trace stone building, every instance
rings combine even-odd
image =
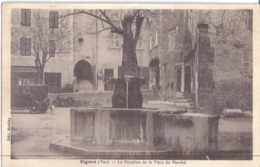
[[[250,92],[252,84],[252,11],[248,10],[162,10],[160,15],[155,18],[148,17],[144,20],[137,48],[137,58],[141,76],[145,77],[148,82],[141,88],[146,89],[159,89],[163,95],[165,100],[175,102],[178,95],[189,94],[193,96],[197,107],[214,106],[206,100],[215,98],[215,94],[219,95],[217,102],[226,103],[221,107],[236,107],[236,98],[229,102],[230,96],[242,99],[248,104],[238,105],[237,107],[248,109],[252,100],[252,92]],[[35,59],[33,55],[35,47],[32,30],[37,24],[37,13],[47,24],[45,32],[67,32],[68,37],[67,52],[63,53],[50,52],[51,56],[44,68],[44,84],[48,85],[53,93],[68,84],[73,86],[74,91],[113,91],[113,86],[105,82],[111,77],[118,77],[120,73],[120,68],[122,61],[122,37],[108,30],[102,31],[103,27],[102,23],[87,15],[81,14],[67,17],[66,26],[59,22],[59,16],[72,11],[60,10],[12,9],[11,40],[12,44],[11,53],[11,76],[13,85],[30,84],[36,84],[36,72]],[[110,10],[110,17],[115,24],[119,24],[124,16],[124,10]],[[51,50],[58,49],[59,43],[53,39],[46,39],[46,45]],[[223,98],[223,88],[231,85],[232,92],[225,94],[227,99]],[[242,88],[236,85],[250,85]],[[17,45],[19,49],[12,47]]]
[[[59,22],[59,16],[69,11],[66,10],[26,9],[12,9],[11,24],[11,77],[12,85],[26,85],[37,84],[37,70],[35,62],[37,53],[42,54],[43,51],[49,54],[47,57],[43,75],[43,83],[49,86],[50,91],[54,91],[71,82],[73,78],[72,74],[73,66],[73,57],[71,48],[73,47],[71,42],[73,38],[72,30],[73,28],[72,19],[68,18],[62,23]],[[65,43],[61,46],[61,42]]]
[[[155,26],[151,27],[152,31],[159,31],[159,43],[155,42],[157,37],[151,40],[154,44],[150,51],[152,58],[150,65],[156,66],[157,73],[160,73],[159,77],[151,77],[150,80],[155,80],[160,85],[160,89],[164,96],[165,100],[175,102],[179,95],[189,94],[193,96],[198,110],[202,112],[208,112],[208,107],[213,107],[213,99],[218,97],[217,102],[221,101],[225,104],[230,99],[225,99],[228,95],[223,95],[223,84],[232,85],[232,82],[238,84],[246,82],[250,86],[252,83],[252,11],[246,10],[227,10],[229,11],[220,10],[164,10],[161,16],[159,28]],[[234,102],[229,102],[233,104],[226,104],[221,107],[244,107]],[[252,92],[241,93],[241,96],[250,99]],[[236,98],[237,95],[233,93],[242,90],[234,90],[234,92],[230,92],[230,98]],[[247,107],[250,106],[250,100],[248,101]],[[237,87],[233,83],[233,87]]]
[[[51,92],[57,92],[63,87],[67,85],[73,85],[74,92],[84,92],[82,91],[92,92],[96,90],[101,91],[109,91],[113,90],[113,86],[105,82],[112,77],[118,77],[119,70],[122,62],[122,47],[123,37],[108,30],[102,32],[103,25],[100,21],[90,16],[82,14],[70,16],[63,19],[62,17],[73,10],[59,10],[35,9],[12,9],[12,28],[11,32],[12,40],[11,56],[12,76],[12,85],[37,84],[37,70],[35,62],[35,48],[37,47],[34,41],[37,41],[38,37],[35,38],[35,30],[38,26],[39,22],[44,25],[44,33],[46,33],[44,47],[46,42],[46,52],[54,48],[55,51],[48,56],[49,60],[46,63],[43,76],[43,83],[49,86]],[[149,20],[145,20],[139,41],[137,45],[137,54],[138,64],[141,68],[140,69],[141,76],[149,78],[149,67],[148,42],[147,33],[150,33],[145,27],[149,24]],[[64,29],[66,29],[66,38],[69,42],[63,50],[68,49],[66,53],[56,53],[58,46],[57,36],[51,36],[50,34],[58,32],[65,32]],[[116,24],[120,24],[121,20],[124,16],[124,11],[120,10],[112,10],[109,12],[112,21]],[[146,89],[150,88],[147,82],[142,88]],[[63,26],[64,20],[66,21],[66,27]],[[59,43],[64,43],[60,39]]]
[[[118,77],[120,72],[120,68],[122,63],[122,57],[123,51],[122,46],[123,42],[123,38],[120,34],[113,33],[109,30],[103,31],[104,26],[101,22],[90,16],[86,15],[73,15],[73,34],[74,38],[73,43],[73,49],[74,65],[76,66],[78,61],[83,61],[90,65],[93,71],[91,81],[96,88],[100,91],[109,91],[113,90],[113,86],[107,83],[106,83],[109,78],[114,77]],[[148,66],[149,56],[147,51],[148,49],[148,44],[147,33],[150,32],[144,28],[149,24],[145,22],[141,31],[141,39],[139,39],[137,46],[137,56],[138,64],[141,68],[140,69],[141,76],[148,78],[149,76],[149,71]],[[120,10],[109,10],[110,18],[115,25],[120,25],[121,21],[124,16],[124,11]],[[143,88],[148,88],[148,84],[144,84]]]

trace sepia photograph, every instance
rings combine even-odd
[[[73,8],[40,7],[20,6],[10,8],[10,20],[6,20],[10,25],[7,56],[10,61],[9,69],[10,83],[10,116],[8,120],[10,127],[10,160],[37,159],[84,159],[129,160],[129,164],[133,160],[185,160],[178,163],[188,160],[253,160],[253,28],[255,13],[252,8],[222,9],[207,8],[203,9],[131,8]]]

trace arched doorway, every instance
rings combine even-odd
[[[158,89],[159,87],[160,74],[159,63],[160,65],[159,59],[156,58],[156,59],[151,60],[149,64],[150,70],[150,76],[149,74],[150,82],[151,82],[156,86],[157,86]]]
[[[74,85],[74,91],[78,92],[89,91],[93,91],[93,86],[92,79],[93,81],[92,73],[92,69],[91,65],[88,61],[84,60],[81,60],[77,62],[74,67],[74,74],[75,78]]]

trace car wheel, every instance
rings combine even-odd
[[[50,106],[50,102],[49,98],[46,98],[43,103],[42,107],[41,108],[41,113],[46,113]]]
[[[39,109],[40,108],[39,103],[35,102],[33,102],[31,106],[29,108],[29,112],[32,113],[38,113]]]

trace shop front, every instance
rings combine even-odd
[[[11,69],[11,85],[14,86],[28,85],[32,85],[36,84],[36,81],[37,71],[36,67],[31,67],[25,66],[27,67],[19,66],[12,66]]]

